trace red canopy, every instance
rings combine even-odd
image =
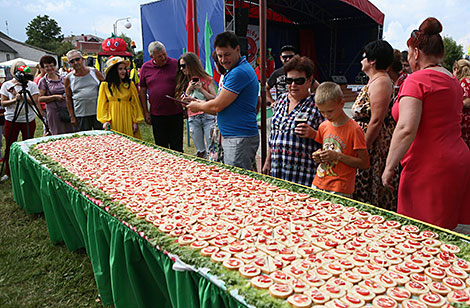
[[[339,0],[341,1],[351,5],[355,7],[360,10],[366,14],[379,24],[383,26],[384,22],[384,14],[373,4],[367,0]]]

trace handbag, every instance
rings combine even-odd
[[[70,115],[66,106],[61,106],[56,103],[56,107],[59,118],[62,122],[69,123],[70,123],[71,119],[70,120]],[[47,79],[43,79],[45,80],[46,89],[50,96],[52,94],[49,88],[48,82]]]

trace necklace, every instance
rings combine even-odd
[[[425,69],[433,67],[439,67],[443,66],[439,63],[434,63],[436,64],[430,64],[424,67],[423,69]]]

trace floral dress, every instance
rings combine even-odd
[[[464,106],[461,125],[462,127],[462,137],[465,142],[470,149],[470,108],[465,108]],[[460,84],[464,91],[464,94],[463,98],[470,98],[470,78],[465,78],[460,81]]]
[[[391,99],[388,111],[381,129],[376,139],[370,148],[368,149],[370,162],[370,168],[365,170],[358,169],[356,176],[356,189],[354,194],[354,198],[361,201],[375,205],[388,210],[396,211],[397,205],[397,195],[399,179],[399,172],[398,167],[395,171],[395,175],[391,184],[394,188],[393,191],[383,186],[381,178],[384,170],[393,132],[396,124],[391,115],[391,108],[393,105],[393,99]],[[371,117],[371,110],[370,99],[368,91],[368,85],[366,85],[358,95],[355,102],[352,106],[353,118],[361,127],[366,134]]]

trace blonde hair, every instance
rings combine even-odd
[[[455,77],[460,81],[465,78],[470,78],[470,61],[469,61],[465,59],[461,59],[454,62],[453,69],[456,70]]]
[[[341,89],[339,85],[333,82],[327,81],[320,84],[315,93],[315,102],[317,105],[321,105],[331,101],[340,102],[343,98],[343,94]]]
[[[22,60],[18,60],[16,61],[11,65],[10,70],[12,76],[14,76],[19,67],[23,65],[26,65],[25,62],[21,61]]]

